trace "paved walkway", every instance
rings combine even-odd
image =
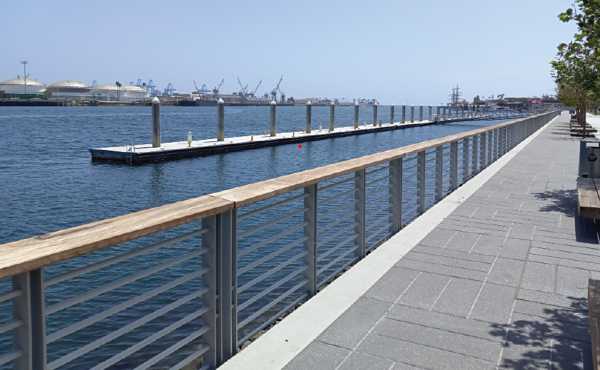
[[[600,248],[597,229],[576,219],[576,176],[578,156],[578,142],[570,138],[564,116],[533,141],[404,257],[375,285],[302,352],[287,365],[287,369],[505,369],[592,369],[586,311],[587,280],[591,277],[600,278]]]

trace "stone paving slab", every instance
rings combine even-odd
[[[590,277],[600,278],[600,229],[575,217],[578,141],[568,136],[566,116],[562,116],[536,138],[427,236],[343,315],[287,365],[289,369],[592,369],[590,347],[587,329],[587,282]]]

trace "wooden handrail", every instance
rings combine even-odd
[[[328,179],[349,173],[408,155],[500,128],[507,127],[534,116],[447,136],[336,163],[242,186],[215,193],[91,223],[50,233],[0,245],[0,278],[36,269],[101,249],[108,246],[132,240],[162,230],[174,227],[196,219],[217,214],[313,184]]]

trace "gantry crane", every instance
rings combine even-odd
[[[283,79],[283,74],[278,81],[275,87],[272,89],[271,94],[272,100],[276,101],[277,99],[277,92],[280,91],[280,85]]]

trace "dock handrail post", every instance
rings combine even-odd
[[[403,180],[403,157],[394,159],[389,162],[389,192],[391,209],[390,218],[390,234],[393,234],[399,231],[402,227],[402,202]]]
[[[478,159],[479,141],[479,137],[478,135],[474,135],[473,137],[472,135],[472,148],[471,152],[472,158],[472,174],[474,175],[478,173]]]
[[[486,154],[487,152],[486,148],[487,140],[486,133],[484,132],[479,135],[480,136],[479,143],[479,147],[480,151],[479,156],[479,165],[480,171],[486,167],[487,163]]]
[[[364,168],[355,172],[355,220],[354,224],[355,234],[355,251],[357,258],[362,259],[366,254],[366,181],[366,172]]]
[[[450,145],[450,190],[456,189],[458,185],[457,183],[458,175],[458,141],[453,141]]]
[[[390,107],[390,124],[392,124],[393,126],[395,119],[395,107],[396,106],[392,105]]]
[[[306,123],[305,132],[307,133],[311,133],[312,127],[312,103],[310,100],[306,102]]]
[[[401,119],[401,123],[405,123],[406,121],[406,105],[402,105]]]
[[[333,132],[335,128],[335,103],[333,100],[330,104],[329,125],[329,132]]]
[[[270,136],[275,138],[276,134],[276,108],[277,104],[275,100],[270,101]]]
[[[410,122],[414,122],[415,118],[415,111],[414,106],[410,106]]]
[[[378,123],[378,104],[376,101],[373,105],[373,126],[376,127]]]
[[[486,166],[493,162],[492,152],[493,144],[493,131],[490,131],[486,133],[486,137],[487,145],[486,143],[487,149],[487,161]]]
[[[416,195],[417,202],[417,214],[419,215],[423,213],[425,209],[425,205],[426,173],[426,152],[427,151],[423,150],[417,153],[417,197]]]
[[[15,369],[19,370],[32,369],[46,369],[47,358],[46,325],[44,289],[43,274],[41,268],[16,275],[12,277],[13,290],[22,292],[18,296],[14,298],[13,311],[14,317],[22,323],[15,331],[14,338],[17,351],[21,351],[21,355],[15,362]]]
[[[221,357],[217,359],[219,363],[223,363],[237,352],[238,347],[237,326],[237,263],[236,210],[232,209],[224,212],[217,216],[217,227],[218,231],[217,244],[219,270],[219,317],[221,344]]]
[[[217,140],[220,141],[224,141],[224,100],[221,98],[219,98],[217,104],[218,125]]]
[[[154,97],[152,100],[152,121],[153,125],[152,134],[152,147],[157,148],[161,146],[160,122],[160,101],[158,97]]]
[[[424,117],[424,108],[421,104],[421,106],[419,106],[419,121],[423,121]]]
[[[359,125],[359,103],[360,102],[356,101],[354,103],[354,124],[353,122],[354,129],[358,129]]]
[[[306,268],[307,285],[307,289],[309,296],[314,296],[317,292],[317,251],[316,247],[317,243],[317,192],[318,184],[312,184],[304,188],[304,221],[305,225],[304,229],[307,269]]]
[[[202,218],[202,230],[206,231],[202,238],[202,249],[206,251],[205,257],[202,259],[204,267],[209,271],[206,276],[207,292],[203,298],[207,310],[203,317],[208,326],[208,330],[203,336],[204,341],[206,342],[209,348],[207,355],[206,361],[209,368],[216,368],[219,363],[223,362],[222,355],[222,349],[218,339],[221,335],[218,331],[219,326],[218,319],[217,296],[219,281],[217,262],[218,246],[218,226],[217,215]]]
[[[469,150],[469,137],[467,137],[463,139],[462,144],[462,173],[462,183],[466,182],[466,181],[469,177],[469,156],[468,158]]]
[[[443,145],[436,146],[435,157],[435,201],[437,202],[441,200],[443,196],[443,163],[444,159],[443,157],[444,153],[443,149]]]

